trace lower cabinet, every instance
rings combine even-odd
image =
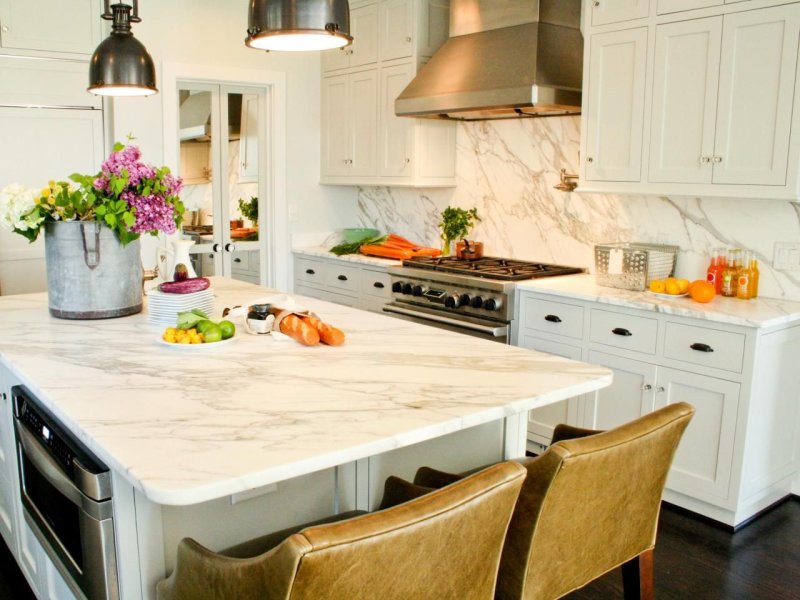
[[[517,345],[608,367],[614,371],[613,383],[597,393],[575,398],[546,409],[532,411],[529,418],[529,441],[534,448],[549,445],[555,425],[561,422],[605,431],[670,404],[684,401],[694,406],[696,412],[677,449],[667,481],[664,499],[735,527],[790,493],[800,469],[800,434],[795,426],[800,416],[800,374],[792,362],[800,350],[800,326],[746,327],[552,295],[538,291],[518,291],[518,329],[511,338]]]
[[[294,293],[352,307],[381,313],[384,305],[391,300],[391,288],[390,277],[386,271],[385,267],[368,265],[346,261],[296,254],[294,261]]]

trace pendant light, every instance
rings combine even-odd
[[[348,0],[250,0],[246,45],[251,48],[272,51],[312,51],[339,48],[351,44],[353,39],[350,35],[349,12]]]
[[[105,0],[103,19],[112,21],[112,30],[110,36],[99,45],[91,58],[89,74],[90,83],[88,91],[97,95],[116,96],[145,96],[157,93],[154,61],[142,43],[133,37],[130,24],[142,21],[138,15],[138,0],[132,0],[132,6],[121,2],[110,4],[110,0]]]

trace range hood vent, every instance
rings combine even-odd
[[[580,30],[582,0],[451,0],[450,13],[451,37],[433,56],[395,101],[395,113],[400,116],[470,120],[579,114],[581,103],[583,52],[583,37]]]
[[[207,142],[211,140],[211,126],[212,96],[211,92],[199,92],[189,94],[181,104],[179,111],[180,127],[179,136],[180,142],[193,141]],[[228,118],[229,130],[228,141],[239,140],[241,126],[242,94],[228,94]]]

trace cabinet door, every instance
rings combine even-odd
[[[657,14],[664,14],[709,7],[716,6],[723,4],[723,0],[658,0]]]
[[[651,127],[650,155],[648,180],[652,182],[711,183],[718,81],[718,70],[722,32],[722,16],[704,19],[685,21],[658,26],[656,31],[654,80]]]
[[[784,185],[786,181],[789,143],[794,95],[798,45],[800,30],[800,4],[794,4],[726,15],[724,19],[713,180],[714,184]]]
[[[92,54],[96,46],[100,43],[102,34],[101,3],[96,0],[0,0],[0,44],[3,48],[86,54]]]
[[[449,37],[449,10],[450,0],[422,0],[417,24],[418,30],[416,37],[420,56],[431,57]]]
[[[381,60],[390,60],[410,57],[412,53],[413,0],[384,0],[380,5],[380,38],[379,42]]]
[[[321,171],[323,175],[344,175],[348,173],[349,145],[350,136],[349,129],[349,120],[348,75],[323,78],[322,85],[322,112],[321,116],[322,134],[322,160]]]
[[[589,84],[586,125],[586,176],[588,180],[603,181],[640,181],[645,88],[645,72],[647,45],[647,28],[637,28],[629,30],[593,35],[591,39]]]
[[[613,384],[599,391],[596,401],[587,399],[583,425],[589,428],[605,430],[616,427],[650,412],[654,409],[654,389],[656,377],[656,367],[651,364],[594,351],[589,351],[588,363],[597,364],[612,369],[614,373]]]
[[[239,148],[239,183],[258,182],[259,163],[258,158],[258,95],[252,94],[244,94],[242,98],[242,109]]]
[[[529,437],[535,441],[544,445],[549,445],[552,439],[553,431],[558,424],[565,423],[573,425],[579,425],[579,398],[572,398],[567,400],[530,411],[529,415],[528,426]],[[558,342],[538,338],[528,335],[523,335],[519,342],[520,346],[570,359],[581,360],[581,348]]]
[[[378,4],[373,4],[351,10],[351,34],[354,39],[350,52],[349,66],[354,67],[376,63],[378,56]]]
[[[719,504],[728,497],[732,465],[733,444],[736,427],[739,392],[739,385],[732,382],[673,369],[659,368],[658,382],[657,409],[683,400],[695,407],[696,412],[685,433],[675,455],[667,484],[668,488],[695,498]]]
[[[378,147],[379,155],[378,172],[379,176],[396,177],[410,176],[412,169],[412,156],[414,140],[414,130],[415,120],[403,117],[396,117],[394,109],[394,104],[397,97],[411,80],[413,76],[413,68],[411,64],[405,64],[381,69],[381,95],[378,134]]]
[[[650,0],[595,0],[591,2],[592,8],[592,25],[596,26],[623,21],[647,17],[649,13]]]
[[[359,176],[374,175],[376,171],[377,117],[378,96],[377,89],[377,71],[374,69],[349,75],[349,146],[351,150],[348,159],[349,174]]]

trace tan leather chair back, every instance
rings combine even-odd
[[[661,498],[672,459],[678,443],[694,412],[690,404],[676,403],[612,430],[587,437],[555,443],[541,456],[524,463],[529,471],[510,525],[506,544],[502,556],[496,598],[504,600],[546,600],[558,598],[654,547]]]
[[[495,465],[447,487],[401,505],[341,522],[308,528],[290,537],[271,551],[251,559],[238,559],[221,556],[188,539],[180,542],[175,573],[157,586],[159,600],[251,599],[268,600],[392,600],[456,598],[460,600],[490,600],[494,595],[499,560],[507,528],[526,470],[517,463],[507,462]]]

